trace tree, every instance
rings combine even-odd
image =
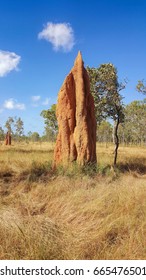
[[[103,119],[104,121],[107,117],[112,119],[114,123],[113,128],[113,141],[115,145],[114,156],[114,167],[116,164],[119,144],[118,131],[119,124],[123,122],[124,120],[124,106],[122,102],[123,97],[121,96],[120,91],[125,88],[127,82],[123,83],[119,83],[118,80],[117,71],[114,65],[110,63],[106,64],[101,64],[99,68],[93,68],[87,67],[87,70],[89,75],[91,90],[91,92],[94,98],[96,118],[98,124],[99,122],[99,125]]]
[[[105,121],[103,121],[99,124],[101,125],[98,125],[97,130],[97,141],[100,142],[105,142],[103,143],[111,142],[112,140],[112,130],[113,130],[112,126],[109,122]]]
[[[142,93],[146,95],[146,85],[144,84],[144,80],[139,80],[137,86],[136,87],[137,91]]]
[[[50,109],[46,110],[43,110],[40,115],[44,118],[45,127],[45,131],[46,135],[53,135],[50,137],[55,137],[58,131],[58,127],[56,115],[56,104],[53,104]]]
[[[144,101],[134,101],[127,105],[125,109],[125,120],[124,124],[125,138],[127,138],[127,142],[138,143],[140,143],[141,144],[146,142],[146,99],[142,100]]]
[[[12,126],[14,123],[14,118],[13,117],[9,117],[5,124],[5,126],[8,131],[8,132],[13,133]]]
[[[40,136],[38,132],[33,132],[31,136],[31,140],[34,142],[38,142],[40,140]]]
[[[23,134],[24,130],[24,124],[20,117],[17,119],[16,120],[16,121],[14,125],[16,129],[16,138],[17,136],[19,140],[20,138]]]
[[[5,137],[4,130],[3,131],[2,127],[0,127],[0,141],[3,141]]]
[[[27,134],[28,138],[31,139],[32,133],[30,130]]]
[[[19,117],[18,119],[15,115],[15,117],[9,117],[5,124],[5,126],[8,132],[10,132],[13,136],[14,140],[16,137],[16,139],[20,139],[20,137],[22,137],[24,129],[24,124],[21,118]]]
[[[45,130],[45,134],[43,136],[43,141],[47,141],[54,142],[56,139],[56,132],[53,131],[55,130],[53,130],[48,127],[46,127]]]

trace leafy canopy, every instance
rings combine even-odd
[[[46,126],[45,129],[49,129],[48,128],[52,130],[56,133],[58,129],[58,127],[56,115],[56,104],[53,104],[50,109],[46,110],[43,110],[40,115],[44,118],[44,122]]]
[[[94,98],[95,108],[96,117],[97,123],[99,123],[100,124],[102,120],[107,119],[105,118],[110,117],[114,120],[117,120],[118,117],[121,123],[124,119],[123,106],[122,100],[124,98],[120,95],[120,91],[125,88],[125,84],[119,83],[118,80],[117,71],[114,65],[110,63],[106,63],[108,64],[102,64],[97,68],[93,68],[87,67],[87,70],[89,75],[91,92]]]
[[[146,85],[144,84],[144,80],[139,80],[137,86],[136,87],[137,91],[142,93],[146,95]]]

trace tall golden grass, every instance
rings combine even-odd
[[[114,171],[111,167],[113,159],[113,149],[112,145],[106,146],[97,144],[98,165],[96,169],[90,166],[83,169],[75,165],[65,170],[61,167],[54,171],[51,169],[54,145],[50,143],[34,144],[29,144],[22,143],[9,147],[0,145],[0,258],[3,259],[146,259],[146,253],[146,147],[120,147],[119,151],[117,168]]]

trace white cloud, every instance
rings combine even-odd
[[[42,105],[48,105],[50,100],[50,98],[46,98],[42,103]]]
[[[38,101],[41,99],[41,96],[33,96],[31,97],[33,102],[37,102]]]
[[[38,34],[38,38],[40,39],[44,39],[50,42],[53,46],[53,47],[56,51],[60,49],[62,49],[67,52],[71,50],[73,47],[75,43],[74,37],[74,33],[72,28],[69,23],[56,23],[48,22],[42,31]]]
[[[0,77],[6,76],[10,71],[14,70],[18,70],[18,67],[17,67],[20,61],[21,57],[13,52],[5,51],[0,50]]]
[[[4,107],[6,109],[12,110],[15,109],[21,110],[25,110],[25,104],[21,103],[18,103],[17,100],[15,100],[12,98],[9,99],[4,102],[3,108]]]

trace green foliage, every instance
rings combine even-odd
[[[66,176],[70,178],[76,178],[80,177],[80,178],[85,176],[92,177],[96,176],[97,174],[98,168],[97,170],[97,165],[93,163],[89,163],[83,166],[80,166],[77,162],[73,162],[72,165],[65,166],[67,167],[61,165],[57,166],[56,170],[55,171],[55,175],[58,176]]]
[[[28,180],[30,182],[35,182],[40,180],[43,179],[42,177],[47,175],[48,173],[51,174],[52,174],[52,167],[50,162],[41,163],[33,162],[32,161],[32,165],[31,167],[28,171],[27,181]]]
[[[127,142],[138,143],[146,142],[146,99],[142,100],[144,101],[134,101],[127,105],[125,109],[125,120],[123,129],[124,129],[125,138],[127,139]]]
[[[139,80],[137,86],[136,87],[137,91],[142,93],[145,94],[146,94],[146,85],[144,84],[144,80]]]
[[[6,125],[4,125],[7,130],[8,131],[13,135],[13,139],[18,140],[19,138],[19,141],[21,137],[22,138],[24,131],[24,124],[21,118],[19,116],[18,119],[15,115],[15,117],[9,117],[5,124]]]
[[[56,104],[53,104],[50,109],[46,110],[43,110],[40,115],[44,118],[45,128],[45,135],[50,138],[52,138],[48,140],[54,139],[57,133],[58,129],[58,127],[56,115]]]
[[[9,117],[5,124],[5,127],[7,130],[8,131],[12,133],[13,133],[12,126],[14,123],[14,118],[13,117]]]
[[[20,138],[23,134],[24,130],[24,124],[20,117],[17,119],[16,120],[16,121],[14,125],[15,127],[16,136],[20,139]]]
[[[56,132],[53,132],[55,131],[48,127],[45,128],[45,133],[42,137],[43,142],[44,141],[48,141],[53,142],[56,140]]]
[[[3,131],[2,127],[0,127],[0,141],[3,141],[5,137],[4,130]]]
[[[87,67],[87,70],[89,75],[91,92],[94,98],[95,108],[96,117],[97,123],[99,123],[100,124],[102,120],[106,119],[108,117],[112,118],[115,121],[118,117],[120,122],[123,122],[124,117],[123,108],[122,98],[124,98],[120,95],[120,91],[125,88],[125,84],[119,83],[118,80],[117,71],[114,65],[110,63],[106,64],[101,64],[99,68],[93,68]]]
[[[118,145],[119,147],[118,130],[119,124],[123,122],[124,120],[124,107],[122,102],[122,98],[124,98],[120,95],[120,91],[125,88],[125,84],[119,83],[118,80],[117,71],[114,65],[110,63],[106,64],[101,64],[99,68],[93,68],[87,67],[87,69],[89,76],[90,82],[91,92],[94,98],[95,108],[95,112],[96,116],[97,124],[99,124],[104,120],[107,118],[111,118],[114,122],[113,129],[113,141],[115,145],[114,158],[114,166],[116,165],[117,157]]]
[[[40,140],[40,136],[38,132],[33,132],[31,135],[31,140],[34,142],[38,142]]]
[[[32,133],[30,130],[27,134],[27,136],[30,140],[31,139]]]
[[[100,124],[100,125],[97,126],[97,140],[98,142],[102,142],[106,143],[108,142],[112,142],[112,132],[113,128],[111,124],[110,123],[106,121],[102,121]]]

